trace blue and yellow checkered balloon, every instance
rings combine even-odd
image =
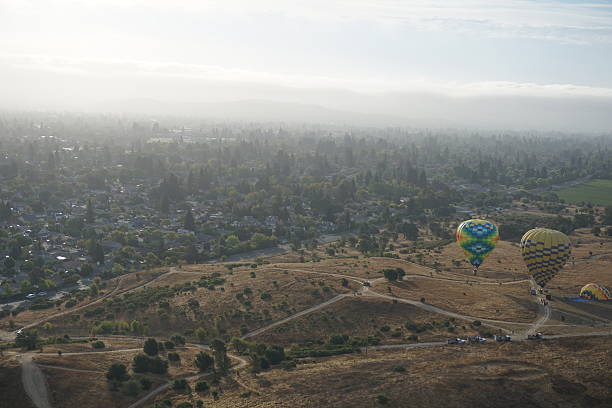
[[[464,252],[469,262],[473,265],[475,270],[482,264],[484,260],[496,246],[499,236],[498,229],[496,225],[488,221],[480,219],[471,219],[465,221],[460,224],[457,230],[456,235],[457,242]]]

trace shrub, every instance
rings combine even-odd
[[[200,372],[204,372],[209,370],[213,368],[214,366],[214,359],[208,354],[204,352],[199,352],[196,356],[195,361],[195,365],[199,368]]]
[[[190,402],[184,401],[180,403],[175,407],[178,408],[193,408],[193,406]]]
[[[66,307],[64,308],[70,308],[74,307],[77,303],[78,302],[74,299],[71,299],[67,301],[64,306]]]
[[[151,373],[158,374],[164,374],[167,372],[168,366],[168,362],[159,358],[160,357],[156,357],[154,358],[149,358],[149,370]]]
[[[406,370],[404,366],[399,365],[392,367],[392,371],[397,372],[405,372]]]
[[[132,364],[134,372],[139,373],[143,373],[149,371],[149,359],[146,355],[141,353],[133,357],[133,361]]]
[[[141,391],[141,387],[139,382],[133,379],[132,379],[123,384],[123,391],[126,395],[134,397],[135,396]]]
[[[195,391],[198,392],[202,393],[203,392],[207,392],[209,389],[207,382],[203,381],[197,381],[195,385]]]
[[[174,342],[170,341],[166,341],[165,340],[164,345],[167,350],[171,350],[175,348],[175,346]]]
[[[96,349],[100,349],[105,348],[105,343],[102,341],[98,340],[91,343],[92,348]]]
[[[127,374],[127,369],[125,365],[120,363],[113,363],[107,371],[106,376],[108,380],[113,381],[123,381],[128,379],[129,377]]]
[[[158,342],[154,339],[150,338],[145,341],[143,348],[143,350],[148,356],[153,356],[157,355],[159,350],[158,346]]]
[[[170,340],[176,345],[183,346],[181,345],[185,345],[185,339],[183,336],[179,335],[173,335]]]
[[[384,394],[377,394],[375,397],[376,401],[380,404],[386,404],[390,401],[389,400]]]
[[[169,361],[174,361],[172,362],[180,361],[180,357],[178,353],[174,352],[169,352],[167,356]]]
[[[142,377],[140,380],[140,384],[142,389],[144,390],[148,390],[151,389],[152,383],[150,379],[146,377]]]
[[[172,388],[177,391],[182,391],[187,389],[188,388],[188,384],[186,379],[182,378],[178,379],[176,379],[173,381]]]

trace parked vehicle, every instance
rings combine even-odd
[[[47,295],[47,292],[42,291],[38,293],[37,294],[38,297],[42,297]]]
[[[370,281],[364,281],[363,284],[363,286],[369,286],[367,287],[371,286],[371,285]]]
[[[496,341],[499,342],[508,342],[512,341],[512,340],[511,336],[507,335],[500,335],[502,336],[496,335],[495,338]]]
[[[466,342],[466,340],[459,338],[450,338],[449,340],[448,338],[447,344],[465,344]]]
[[[31,294],[26,295],[26,299],[34,299],[36,296],[37,295],[33,293],[29,293]]]
[[[538,333],[531,335],[531,334],[527,336],[527,339],[532,340],[538,340],[543,339],[543,334],[538,332]]]
[[[476,336],[474,337],[470,337],[469,340],[472,343],[484,343],[488,340],[485,338],[480,336]]]

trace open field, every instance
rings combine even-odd
[[[240,382],[259,393],[245,393],[244,387],[225,388],[219,401],[205,400],[206,406],[229,408],[238,407],[379,407],[375,396],[382,395],[388,400],[386,407],[488,407],[493,405],[499,407],[538,406],[542,407],[571,406],[607,407],[612,403],[612,357],[609,351],[609,338],[586,338],[547,340],[540,342],[520,342],[501,345],[497,344],[462,346],[449,346],[398,351],[388,350],[318,359],[305,359],[292,370],[273,370],[255,376],[240,376]],[[175,394],[169,392],[157,399],[172,398],[180,400]]]
[[[572,203],[589,202],[598,205],[612,205],[612,180],[597,179],[595,180],[591,180],[584,183],[555,191],[558,196],[568,202]]]
[[[256,336],[252,340],[260,342],[283,345],[287,346],[293,344],[309,344],[325,341],[332,334],[344,334],[354,337],[363,337],[373,336],[380,339],[381,344],[388,344],[414,342],[409,336],[418,335],[418,341],[424,342],[445,340],[451,333],[448,327],[452,328],[452,333],[463,336],[468,335],[475,335],[480,333],[468,323],[447,318],[404,303],[394,303],[385,299],[366,297],[348,297],[320,311],[306,315]],[[407,322],[423,328],[418,330],[409,330],[406,326]]]
[[[57,334],[86,335],[94,325],[103,320],[131,322],[136,319],[146,325],[148,335],[168,336],[176,332],[191,335],[196,328],[204,328],[211,338],[224,335],[233,336],[240,334],[240,330],[252,330],[272,321],[325,301],[341,293],[351,293],[359,285],[350,282],[347,287],[342,286],[340,278],[311,275],[298,275],[278,270],[260,269],[237,269],[231,272],[226,271],[217,278],[224,280],[212,289],[199,286],[199,278],[211,276],[208,265],[201,265],[167,275],[149,287],[133,292],[133,297],[118,296],[109,299],[85,313],[59,317],[51,321],[54,326],[53,332]]]

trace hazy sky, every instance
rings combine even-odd
[[[92,0],[0,0],[0,103],[5,107],[76,108],[106,101],[137,98],[149,98],[171,102],[205,102],[253,99],[314,103],[338,109],[369,109],[366,100],[377,100],[378,114],[404,115],[398,95],[414,103],[415,94],[444,99],[439,112],[420,111],[419,116],[446,117],[445,103],[460,98],[468,102],[482,98],[545,100],[570,106],[580,99],[609,107],[612,99],[612,1],[585,1],[456,0],[352,1],[328,0],[293,1],[249,0],[240,1]],[[607,129],[612,123],[601,117],[595,128]]]

